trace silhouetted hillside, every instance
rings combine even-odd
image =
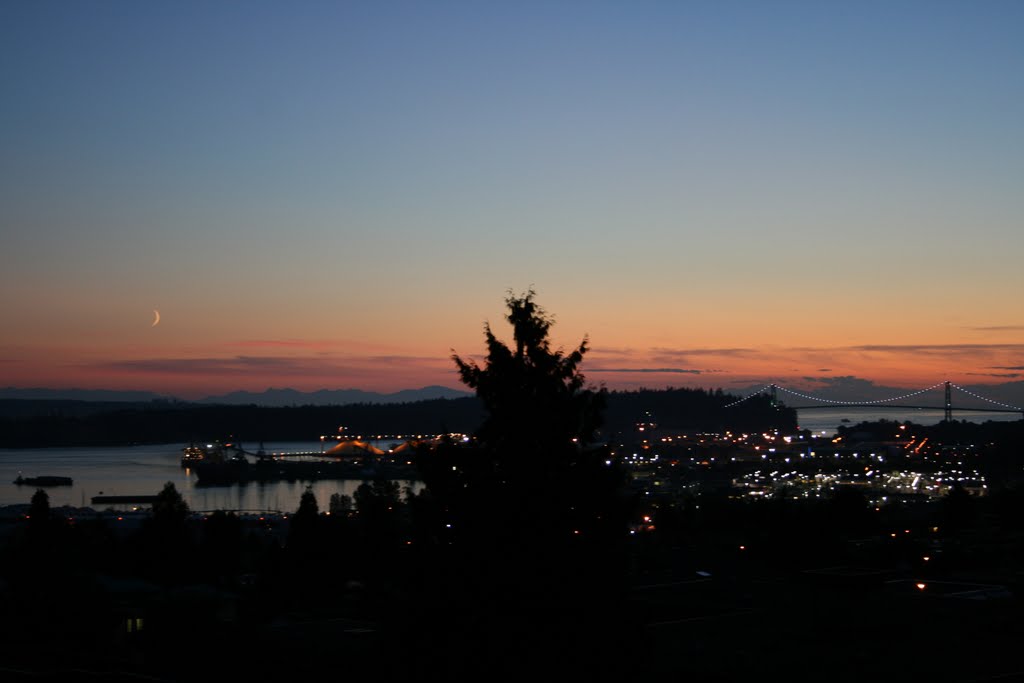
[[[337,434],[339,426],[346,426],[353,434],[438,433],[445,431],[471,432],[481,420],[481,409],[475,397],[451,400],[443,399],[397,404],[355,404],[340,406],[265,407],[184,404],[173,406],[138,404],[86,414],[80,405],[64,412],[59,405],[46,412],[27,416],[0,418],[0,445],[7,447],[98,445],[118,445],[138,443],[171,443],[232,437],[243,442],[282,440],[312,441],[323,435]]]
[[[678,388],[671,388],[663,390],[642,390],[623,392],[609,392],[606,415],[606,430],[616,432],[631,430],[638,421],[654,422],[660,427],[684,430],[721,431],[726,429],[751,431],[772,428],[792,430],[797,426],[796,410],[771,406],[768,396],[756,396],[731,407],[740,397],[724,393],[721,389],[713,390]]]
[[[271,407],[252,405],[207,405],[162,401],[133,403],[69,401],[0,401],[0,447],[89,446],[146,443],[182,443],[231,436],[245,443],[288,440],[312,441],[321,435],[336,434],[340,425],[354,434],[404,434],[453,432],[474,433],[483,420],[483,408],[476,397],[388,404],[372,403],[326,406]],[[692,389],[668,389],[608,393],[604,433],[620,433],[632,430],[638,421],[653,421],[664,427],[691,430],[759,430],[773,427],[790,429],[796,425],[794,410],[773,408],[766,397],[755,397],[729,409],[724,407],[738,398],[719,391]]]
[[[409,389],[391,393],[372,392],[355,389],[330,390],[326,389],[310,392],[304,392],[292,389],[267,389],[262,392],[237,391],[222,395],[207,397],[197,402],[205,404],[253,405],[283,407],[316,405],[321,406],[336,406],[360,403],[365,404],[384,404],[417,402],[435,399],[455,399],[472,396],[467,392],[436,385],[414,389]]]

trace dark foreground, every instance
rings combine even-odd
[[[1009,490],[978,500],[918,504],[874,512],[831,503],[812,507],[728,502],[662,511],[664,525],[632,534],[621,555],[601,558],[570,540],[552,555],[534,558],[515,542],[477,554],[421,545],[412,517],[391,517],[367,499],[343,515],[292,516],[289,520],[240,520],[231,515],[186,519],[180,528],[160,527],[150,518],[59,522],[36,528],[21,516],[4,520],[0,678],[6,681],[257,680],[326,674],[352,680],[519,680],[555,676],[563,680],[731,681],[760,677],[788,681],[1022,680],[1021,559],[1020,494]],[[409,512],[415,501],[389,512]],[[380,490],[378,503],[395,493]]]

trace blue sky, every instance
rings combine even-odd
[[[237,377],[210,377],[210,360],[236,360],[263,342],[253,382],[396,389],[426,380],[454,384],[448,352],[479,350],[481,322],[499,319],[505,291],[535,287],[568,345],[590,333],[598,367],[659,369],[661,352],[693,351],[677,369],[717,370],[732,382],[830,366],[839,374],[909,381],[963,368],[962,348],[985,347],[971,371],[1022,365],[1024,326],[1019,310],[1024,227],[1024,4],[1019,2],[529,3],[10,2],[0,7],[0,229],[2,236],[0,316],[9,324],[0,351],[11,384],[114,384],[127,389],[163,382],[192,388]],[[867,346],[948,346],[951,352],[929,364],[911,352],[882,359],[849,349]],[[166,362],[175,375],[109,375],[109,367],[126,362]],[[303,370],[274,378],[265,371],[275,357]],[[620,379],[679,384],[681,372]],[[162,311],[161,326],[151,329],[152,308]]]

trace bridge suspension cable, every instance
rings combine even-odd
[[[1001,407],[1024,411],[1021,407],[1004,403],[985,397],[966,389],[954,383],[950,383],[952,387],[953,387],[973,397]]]
[[[798,397],[808,400],[818,401],[838,405],[875,405],[908,399],[935,389],[945,384],[945,382],[940,382],[932,386],[902,395],[884,399],[868,400],[849,401],[828,399],[817,397],[776,385],[778,389]]]
[[[850,401],[822,398],[784,387],[774,383],[770,383],[752,393],[724,406],[726,408],[730,408],[746,401],[756,396],[762,395],[773,388],[803,399],[842,406],[859,406],[884,404],[909,399],[944,386],[947,382],[943,381],[922,389],[898,396],[883,399]],[[1024,408],[1001,402],[985,397],[953,383],[948,383],[953,387],[977,399],[1011,410],[1024,412]]]
[[[722,407],[727,408],[735,406],[747,400],[756,396],[762,395],[765,391],[770,390],[772,386],[778,386],[773,383],[769,383],[760,389],[746,396],[728,404]]]

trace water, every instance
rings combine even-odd
[[[73,477],[73,486],[45,487],[52,508],[60,506],[130,509],[130,505],[92,505],[91,498],[96,495],[156,495],[168,481],[173,483],[191,509],[196,511],[235,510],[295,512],[309,482],[292,482],[252,483],[220,487],[200,487],[196,485],[196,475],[180,467],[182,443],[128,447],[84,448],[0,449],[0,505],[27,504],[36,490],[35,486],[19,486],[12,483],[19,475],[26,477],[51,475]],[[355,480],[321,480],[310,484],[321,510],[326,510],[332,494],[339,493],[351,496],[362,482]],[[319,451],[321,444],[317,443],[267,443],[267,452],[302,452]],[[399,482],[417,491],[423,486],[417,482]],[[375,444],[385,449],[390,444]]]
[[[908,421],[923,425],[934,425],[944,420],[944,411],[940,409],[884,409],[837,407],[831,408],[804,410],[797,410],[799,427],[817,433],[834,434],[840,425],[854,425],[860,422],[883,420],[902,422]],[[987,421],[1015,421],[1021,419],[1021,413],[992,413],[968,411],[957,412],[954,408],[953,415],[954,420],[964,420],[981,423]]]
[[[174,484],[192,510],[211,511],[219,509],[294,512],[298,507],[299,499],[309,483],[300,481],[238,484],[222,487],[198,487],[195,475],[180,467],[181,443],[130,447],[84,448],[0,449],[0,505],[27,504],[36,489],[32,486],[18,486],[12,483],[20,474],[26,477],[48,475],[73,477],[73,486],[46,487],[52,507],[64,506],[124,509],[131,506],[91,505],[91,497],[97,495],[156,495],[168,481]],[[944,417],[942,409],[856,409],[837,407],[833,408],[798,411],[799,426],[817,433],[834,434],[839,425],[877,420],[908,421],[926,425],[939,423]],[[322,510],[326,510],[332,494],[339,493],[351,496],[362,482],[355,480],[323,480],[312,483],[312,490]],[[1009,421],[1021,419],[1017,413],[954,412],[954,419],[976,421]],[[318,439],[315,443],[300,442],[269,443],[264,446],[268,452],[308,452],[321,450]],[[401,482],[417,491],[423,486],[418,482]],[[377,443],[385,450],[394,444]]]

